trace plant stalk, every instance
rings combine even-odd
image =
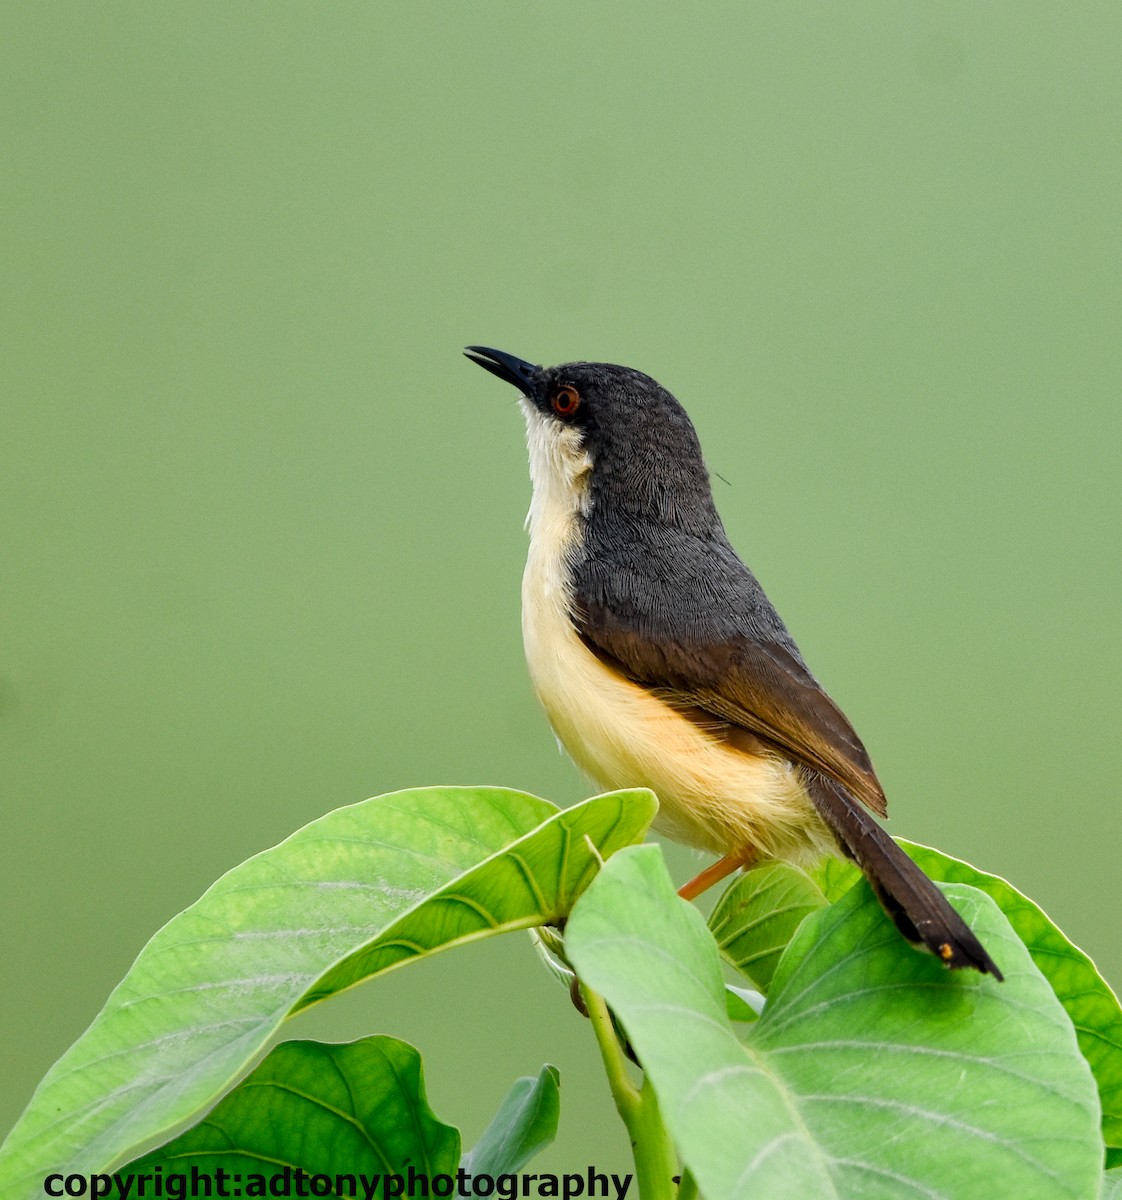
[[[602,997],[582,982],[581,989],[605,1067],[610,1090],[617,1109],[628,1131],[632,1149],[640,1200],[675,1200],[677,1192],[674,1181],[678,1168],[674,1147],[661,1117],[656,1096],[648,1076],[644,1075],[641,1090],[637,1090],[628,1077],[625,1057],[615,1032],[607,1005]]]

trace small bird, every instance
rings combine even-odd
[[[606,790],[647,786],[661,802],[656,827],[674,839],[722,857],[679,893],[690,899],[733,871],[765,857],[807,864],[839,849],[862,869],[885,909],[907,940],[924,945],[952,968],[970,968],[1002,978],[998,967],[951,904],[869,813],[886,815],[886,799],[867,752],[848,720],[811,674],[790,634],[756,579],[732,548],[713,501],[708,473],[692,422],[674,396],[645,373],[615,364],[578,362],[545,368],[488,347],[470,346],[466,357],[518,389],[527,426],[532,497],[527,522],[531,539],[522,587],[523,643],[534,689],[559,740],[579,766]]]

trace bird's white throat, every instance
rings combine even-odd
[[[531,535],[531,544],[542,542],[541,549],[563,555],[574,534],[574,523],[578,516],[587,515],[590,500],[589,487],[592,460],[582,445],[580,430],[542,415],[530,401],[522,397],[520,404],[526,420],[530,475],[533,491],[526,522]]]

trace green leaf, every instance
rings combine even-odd
[[[417,1174],[455,1176],[460,1152],[460,1132],[436,1119],[425,1098],[421,1057],[414,1047],[390,1037],[368,1037],[345,1045],[293,1040],[279,1045],[197,1125],[123,1170],[134,1175],[162,1168],[165,1189],[170,1174],[190,1174],[192,1167],[211,1177],[220,1169],[240,1177],[243,1190],[249,1174],[272,1176],[301,1169],[309,1176],[407,1176],[411,1167]]]
[[[857,883],[863,878],[862,872],[849,860],[835,857],[824,857],[810,873],[810,878],[819,885],[829,904],[839,900]],[[902,849],[908,850],[908,844],[901,839],[895,839]]]
[[[614,855],[575,907],[566,929],[567,952],[584,981],[603,995],[620,1020],[656,1092],[679,1153],[708,1200],[867,1197],[873,1198],[1014,1196],[1093,1197],[1102,1169],[1095,1088],[1065,1013],[1008,923],[987,896],[957,885],[947,891],[1007,971],[1004,985],[970,972],[953,972],[904,943],[866,885],[852,890],[842,901],[805,919],[774,974],[769,1002],[742,1045],[727,1021],[718,952],[697,911],[677,898],[657,847],[636,847]]]
[[[503,1101],[497,1113],[475,1146],[465,1155],[461,1165],[470,1174],[486,1174],[492,1177],[517,1171],[536,1154],[555,1139],[559,1115],[559,1073],[555,1067],[546,1064],[536,1077],[523,1077],[517,1080]]]
[[[784,863],[770,862],[739,875],[720,897],[709,918],[709,927],[725,959],[746,975],[766,994],[780,955],[804,917],[826,905],[826,899],[811,877],[796,867]]]
[[[530,930],[530,938],[540,961],[552,977],[568,991],[571,989],[575,975],[565,960],[563,937],[557,929],[546,925]]]
[[[1118,1169],[1112,1169],[1105,1172],[1101,1194],[1101,1200],[1122,1200],[1122,1168]]]
[[[1079,1046],[1096,1079],[1102,1110],[1102,1132],[1108,1151],[1108,1165],[1122,1164],[1122,1006],[1087,955],[1067,939],[1039,907],[1001,877],[984,872],[963,861],[921,845],[901,840],[899,844],[933,880],[968,884],[991,896],[1009,921],[1066,1010],[1076,1030]],[[861,876],[855,867],[837,860],[827,860],[817,869],[816,876],[830,900],[843,895]]]
[[[600,859],[641,838],[657,806],[649,791],[617,792],[563,810],[534,797],[500,788],[430,788],[385,795],[330,813],[229,872],[153,937],[88,1030],[48,1073],[0,1152],[0,1195],[37,1196],[43,1174],[53,1170],[82,1173],[103,1170],[192,1119],[228,1089],[289,1014],[378,973],[442,948],[513,929],[532,927],[562,917],[598,870]]]

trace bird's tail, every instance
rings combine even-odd
[[[905,938],[924,944],[951,968],[972,968],[1002,980],[1002,974],[972,931],[925,873],[912,861],[864,807],[836,782],[816,772],[808,774],[807,786],[815,807],[847,856],[855,862],[868,879],[878,899]]]

